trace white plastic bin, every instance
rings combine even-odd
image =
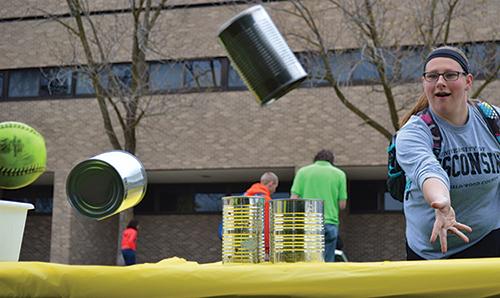
[[[22,242],[27,213],[27,211],[34,208],[33,204],[0,200],[0,261],[11,261],[15,262],[19,260],[20,251]]]

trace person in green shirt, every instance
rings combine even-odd
[[[312,164],[306,166],[299,169],[295,176],[291,190],[291,199],[301,198],[308,199],[322,199],[324,202],[324,210],[325,252],[325,262],[335,262],[335,250],[338,236],[339,216],[339,210],[345,209],[347,197],[347,183],[345,173],[340,169],[334,166],[334,155],[332,151],[323,149],[317,153]]]

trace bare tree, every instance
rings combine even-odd
[[[208,88],[215,87],[217,83],[214,64],[210,60],[202,65],[193,62],[168,59],[168,55],[161,52],[157,43],[163,43],[161,30],[155,27],[161,22],[162,12],[169,9],[165,0],[129,0],[129,6],[111,15],[104,15],[91,9],[92,2],[84,0],[67,0],[70,17],[52,15],[44,10],[44,14],[64,27],[69,34],[68,41],[72,48],[73,56],[65,63],[72,65],[84,92],[96,96],[106,135],[113,149],[122,150],[135,154],[137,146],[136,130],[144,117],[164,116],[179,103],[171,104],[166,100],[159,100],[159,93],[167,93],[173,89],[188,85],[189,88]],[[129,209],[120,213],[117,249],[117,263],[121,260],[120,244],[122,231],[133,216],[133,210]],[[51,75],[49,85],[57,86],[58,75]],[[162,57],[163,60],[152,63],[147,60],[148,56]],[[125,62],[116,61],[117,56],[123,56],[124,51],[128,57]],[[193,102],[182,102],[189,107]],[[177,86],[170,86],[171,81]]]
[[[131,60],[131,75],[119,76],[114,72],[109,55],[111,54],[103,40],[104,36],[90,16],[90,11],[86,2],[78,0],[67,0],[67,4],[74,22],[74,24],[59,21],[64,27],[80,41],[80,45],[83,50],[86,63],[78,65],[79,70],[91,80],[99,106],[106,134],[111,144],[114,149],[123,149],[133,154],[136,150],[136,128],[145,114],[145,109],[140,108],[141,99],[147,86],[147,72],[148,68],[146,56],[151,31],[160,15],[160,9],[166,0],[162,0],[155,11],[149,1],[131,1],[130,5],[132,21],[132,43],[130,56]],[[121,232],[133,216],[133,210],[129,209],[120,213],[118,232],[117,255],[117,264],[121,256],[120,250]],[[124,142],[121,143],[117,134],[109,112],[110,107],[114,113],[121,129]],[[107,86],[103,86],[105,81]]]
[[[473,3],[458,0],[405,1],[357,0],[339,0],[315,1],[291,0],[291,8],[276,8],[276,10],[297,17],[303,28],[287,32],[287,36],[307,49],[301,58],[308,70],[312,82],[332,87],[337,99],[351,111],[386,138],[390,139],[393,131],[399,129],[399,113],[404,110],[417,99],[414,88],[409,92],[400,92],[398,87],[409,82],[415,82],[421,76],[415,72],[422,68],[423,55],[436,46],[449,43],[452,23],[465,22],[474,10],[484,9],[480,0]],[[354,83],[356,73],[365,72],[362,83],[371,87],[375,104],[384,105],[390,118],[390,124],[370,112],[370,107],[358,103],[349,96],[344,87]],[[479,76],[484,81],[472,96],[477,97],[486,86],[498,77],[499,67],[496,62],[496,42],[483,42],[480,61],[484,66],[476,65],[480,71]],[[342,39],[356,50],[334,50],[336,39]],[[342,16],[338,22],[331,22],[333,14]],[[469,45],[467,49],[472,51],[473,47]],[[350,52],[357,54],[349,56]]]

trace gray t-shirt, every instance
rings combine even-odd
[[[404,203],[404,209],[406,220],[406,236],[409,247],[420,256],[427,259],[434,259],[443,258],[461,251],[476,243],[491,231],[500,227],[500,145],[488,129],[486,123],[477,109],[469,105],[469,117],[466,124],[462,126],[453,126],[435,114],[431,113],[442,134],[442,141],[440,154],[437,160],[432,151],[432,135],[429,128],[420,117],[414,116],[399,130],[396,142],[397,160],[405,172],[407,177],[411,182],[408,198]],[[448,235],[448,251],[444,256],[441,252],[439,240],[431,244],[430,238],[435,218],[434,210],[425,200],[421,191],[424,180],[431,177],[438,178],[444,182],[450,190],[451,202],[456,214],[457,221],[470,226],[473,231],[468,236],[471,242],[467,243],[452,233]]]

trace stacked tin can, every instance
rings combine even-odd
[[[223,197],[223,217],[222,250],[222,263],[256,263],[263,262],[265,253],[263,232],[264,226],[264,198],[260,197],[238,196],[231,196],[227,197]]]
[[[289,199],[279,199],[270,201],[271,210],[270,229],[270,236],[271,254],[270,259],[273,263],[288,262],[324,262],[324,243],[323,204],[323,200]]]
[[[291,199],[270,200],[270,261],[274,263],[291,262],[324,262],[324,237],[323,200]],[[223,263],[257,263],[264,262],[264,239],[263,235],[264,217],[264,199],[260,197],[233,196],[223,198],[223,228],[222,259]]]

